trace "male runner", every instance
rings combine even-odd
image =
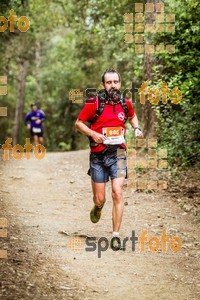
[[[112,217],[113,223],[113,237],[111,241],[111,246],[114,251],[120,249],[120,244],[119,231],[122,220],[123,210],[124,206],[122,198],[122,194],[123,186],[125,181],[127,168],[126,163],[126,155],[125,151],[126,147],[124,137],[126,129],[124,120],[125,122],[126,116],[134,130],[137,138],[142,138],[143,136],[142,132],[138,125],[138,119],[130,101],[124,99],[126,106],[128,115],[125,114],[125,109],[122,105],[120,90],[121,84],[120,74],[115,69],[107,69],[102,75],[102,85],[104,89],[104,99],[96,97],[88,100],[81,111],[75,124],[76,128],[82,133],[88,136],[91,142],[90,145],[91,149],[90,158],[90,168],[88,173],[91,177],[91,181],[92,185],[94,206],[90,213],[90,218],[93,223],[97,223],[101,216],[101,211],[105,202],[105,192],[106,182],[111,178],[113,205]],[[101,99],[105,104],[103,110],[99,116],[96,116]],[[90,127],[85,124],[87,122],[91,122]]]
[[[33,136],[35,146],[36,145],[39,143],[42,144],[44,143],[43,132],[43,123],[46,117],[43,111],[37,108],[39,107],[34,103],[32,103],[31,106],[31,110],[27,115],[25,119],[25,124],[30,131],[31,135],[32,136]]]

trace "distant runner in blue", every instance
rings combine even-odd
[[[27,115],[25,119],[25,124],[30,131],[31,135],[32,137],[33,135],[34,143],[35,145],[44,143],[43,132],[43,124],[42,124],[45,120],[46,117],[43,111],[39,109],[38,108],[37,104],[33,103],[31,105],[31,110]]]

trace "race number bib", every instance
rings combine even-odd
[[[107,138],[103,143],[103,144],[107,144],[114,145],[125,143],[124,134],[124,128],[120,127],[105,127],[107,128],[103,128],[103,135],[107,137]]]
[[[42,131],[41,128],[37,128],[33,127],[32,129],[33,133],[40,133]]]

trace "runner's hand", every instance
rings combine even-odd
[[[29,124],[27,124],[27,129],[30,130],[31,129],[31,125]]]
[[[103,135],[94,131],[93,131],[91,135],[92,139],[97,143],[102,143],[105,139],[106,141],[106,137]]]
[[[36,124],[40,124],[41,122],[40,118],[39,120],[38,118],[36,121]]]
[[[140,128],[135,128],[135,134],[136,138],[143,138],[143,134]]]

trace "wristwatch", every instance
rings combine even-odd
[[[141,131],[142,131],[139,127],[135,127],[134,130],[139,129]]]

